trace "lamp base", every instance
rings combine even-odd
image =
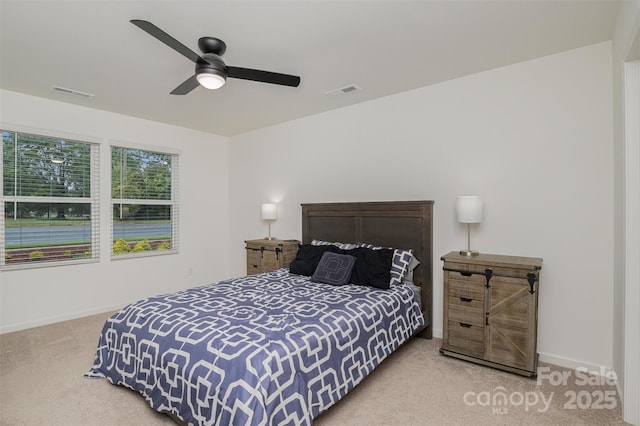
[[[459,253],[461,255],[469,257],[476,256],[480,255],[478,254],[480,253],[476,250],[466,249],[468,250],[460,250]]]
[[[263,239],[268,240],[274,240],[278,238],[274,237],[266,237]]]

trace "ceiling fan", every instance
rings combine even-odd
[[[213,37],[201,37],[197,43],[203,55],[199,55],[150,22],[142,20],[131,20],[130,22],[189,59],[195,63],[195,74],[183,82],[170,93],[174,95],[183,95],[187,94],[200,85],[208,89],[218,89],[225,84],[227,77],[287,86],[296,87],[300,84],[300,77],[296,76],[260,70],[227,66],[221,57],[226,52],[226,44],[220,39]]]

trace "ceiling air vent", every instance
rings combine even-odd
[[[329,91],[324,94],[330,97],[337,97],[342,96],[347,94],[351,94],[358,91],[359,91],[363,90],[358,86],[354,84],[352,84],[347,86]]]
[[[52,91],[55,92],[79,97],[87,99],[91,99],[96,95],[88,93],[87,93],[71,89],[65,88],[58,86],[52,86]]]

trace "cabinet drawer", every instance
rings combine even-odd
[[[447,271],[448,276],[449,292],[452,295],[480,299],[484,299],[485,285],[486,280],[484,276],[478,274],[466,275],[456,271]]]
[[[459,298],[449,297],[448,312],[448,320],[458,322],[468,323],[480,326],[484,325],[485,319],[484,305],[480,303],[476,306],[472,306],[468,303],[464,304],[459,304]]]
[[[450,292],[447,299],[449,307],[449,309],[454,308],[465,310],[474,311],[478,311],[482,312],[484,309],[484,299],[482,298],[455,295]]]
[[[451,349],[466,354],[477,357],[484,357],[484,327],[459,321],[448,321],[447,347]]]
[[[261,250],[249,249],[247,249],[247,266],[253,265],[256,267],[261,267],[262,263],[262,258],[263,258]]]
[[[252,275],[264,272],[262,266],[259,264],[254,264],[248,263],[247,266],[247,275]]]

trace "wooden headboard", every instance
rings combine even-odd
[[[432,338],[433,288],[432,218],[433,214],[433,201],[395,201],[389,202],[310,203],[302,204],[302,242],[307,245],[314,239],[346,243],[363,242],[388,247],[413,249],[414,255],[421,263],[414,271],[414,283],[421,287],[422,307],[427,325],[419,335],[426,338]]]

